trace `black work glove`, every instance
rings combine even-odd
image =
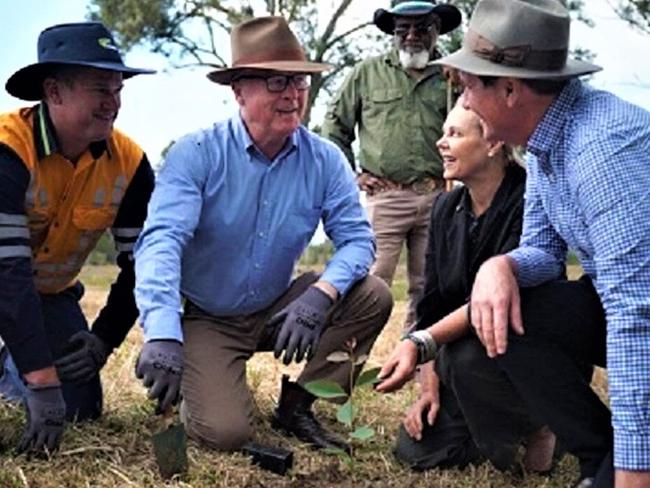
[[[270,319],[267,326],[274,327],[282,324],[274,349],[274,356],[278,359],[285,349],[283,362],[286,366],[291,362],[295,352],[296,362],[300,362],[305,357],[305,353],[309,350],[307,357],[308,361],[312,357],[324,327],[327,312],[334,302],[327,294],[316,287],[310,286],[305,292]]]
[[[112,348],[96,335],[89,331],[84,330],[74,334],[69,338],[67,349],[71,351],[62,357],[56,360],[54,364],[57,370],[57,374],[62,382],[69,382],[77,384],[88,382],[97,375],[105,364],[109,355],[112,351]]]
[[[136,377],[143,380],[143,384],[148,390],[148,399],[158,399],[156,413],[160,414],[167,411],[178,402],[183,368],[183,348],[181,343],[175,340],[153,340],[144,344],[136,364]]]
[[[58,447],[64,428],[66,407],[60,385],[28,385],[28,390],[23,402],[26,412],[26,424],[24,432],[17,447],[17,452],[32,451],[39,451],[46,449],[51,452]]]

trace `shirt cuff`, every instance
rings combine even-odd
[[[152,340],[167,340],[171,339],[182,343],[183,339],[180,316],[178,312],[162,309],[151,311],[147,314],[144,323],[144,339],[146,343]]]
[[[618,469],[633,471],[645,471],[650,470],[650,433],[646,434],[641,434],[615,430],[614,437],[614,467]]]

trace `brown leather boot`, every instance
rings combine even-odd
[[[327,448],[336,448],[349,451],[349,447],[342,439],[325,429],[314,417],[311,407],[316,398],[295,382],[291,382],[288,375],[283,375],[280,398],[272,420],[272,427],[294,436],[318,449]]]

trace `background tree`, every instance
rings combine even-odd
[[[392,40],[372,25],[372,12],[379,6],[387,7],[388,1],[378,6],[368,1],[367,22],[351,23],[345,19],[353,3],[361,5],[364,0],[333,0],[329,3],[322,0],[90,0],[89,17],[104,22],[116,35],[116,40],[125,51],[137,45],[143,45],[166,57],[173,68],[200,66],[217,68],[227,66],[230,49],[228,34],[233,26],[251,17],[270,14],[284,16],[302,41],[310,61],[330,63],[333,69],[320,75],[313,75],[304,123],[309,125],[312,108],[320,96],[326,100],[338,87],[338,83],[346,69],[369,56],[386,50]],[[444,54],[460,48],[463,30],[459,29],[440,39],[438,48]],[[574,18],[591,25],[591,21],[583,14],[584,0],[564,0]],[[461,10],[466,24],[478,0],[454,0],[454,4]],[[583,59],[592,57],[588,50],[577,49],[572,54]],[[632,3],[647,4],[647,0]]]
[[[614,8],[617,14],[625,21],[643,33],[650,34],[650,0],[618,0],[614,5],[611,0],[609,2]]]
[[[322,90],[329,95],[334,88],[334,80],[348,67],[384,46],[385,38],[370,22],[371,12],[367,15],[370,21],[351,25],[343,19],[354,0],[338,0],[331,3],[332,8],[324,11],[325,2],[314,0],[147,0],[91,0],[89,15],[92,19],[100,20],[116,33],[116,40],[125,51],[140,44],[150,47],[152,51],[167,57],[172,67],[201,66],[218,68],[228,65],[230,48],[228,34],[233,26],[254,16],[269,15],[280,15],[285,17],[301,40],[311,61],[330,63],[333,69],[320,75],[313,75],[308,101],[305,123],[309,123],[312,108]]]

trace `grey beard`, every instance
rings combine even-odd
[[[429,61],[429,53],[425,50],[412,53],[399,49],[399,55],[400,63],[404,69],[413,69],[420,70],[424,69],[427,65]]]

